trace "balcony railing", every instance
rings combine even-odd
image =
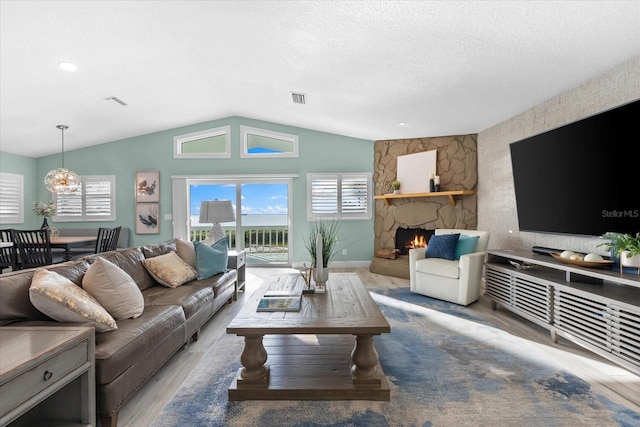
[[[243,247],[247,254],[247,263],[284,263],[288,262],[288,228],[284,226],[262,226],[260,227],[243,227]],[[206,239],[209,235],[210,227],[192,227],[190,237],[191,241],[198,241]],[[235,227],[225,227],[223,224],[222,228],[229,241],[230,248],[234,248],[238,247]]]

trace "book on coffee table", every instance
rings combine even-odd
[[[301,292],[296,290],[290,290],[284,289],[286,290],[269,290],[264,293],[263,297],[297,297],[301,295]]]
[[[274,296],[264,295],[259,302],[257,309],[258,312],[292,311],[299,311],[301,306],[301,294],[294,295]]]

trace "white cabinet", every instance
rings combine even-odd
[[[581,267],[562,263],[549,256],[514,250],[489,250],[486,266],[486,296],[490,299],[494,308],[497,304],[549,330],[553,341],[559,335],[619,364],[636,373],[640,373],[640,276],[605,269]],[[508,261],[533,264],[532,268],[525,270],[515,268]]]

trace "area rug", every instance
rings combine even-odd
[[[223,336],[195,369],[153,423],[153,427],[196,426],[345,426],[640,426],[640,414],[622,406],[594,392],[588,383],[566,371],[528,341],[495,328],[466,308],[411,293],[407,288],[394,288],[381,291],[372,291],[372,295],[391,325],[391,333],[376,337],[376,347],[383,368],[391,386],[391,400],[387,402],[363,401],[256,401],[228,402],[227,390],[240,366],[238,359],[244,345],[241,337]]]

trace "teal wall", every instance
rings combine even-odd
[[[24,224],[4,224],[0,225],[1,228],[17,228],[32,229],[39,228],[42,224],[42,218],[37,217],[32,210],[34,206],[33,202],[39,198],[37,193],[39,184],[44,189],[44,174],[41,179],[37,179],[40,175],[37,172],[37,160],[32,158],[12,154],[3,152],[0,152],[0,172],[23,175],[24,195]]]
[[[65,166],[82,175],[116,175],[117,224],[131,228],[130,245],[135,246],[173,238],[172,222],[164,220],[164,215],[172,212],[172,196],[171,175],[285,174],[299,174],[292,184],[293,220],[293,262],[307,261],[303,240],[310,228],[306,218],[306,174],[318,172],[373,172],[373,141],[359,139],[240,117],[230,117],[116,141],[81,149],[65,152]],[[299,158],[267,159],[252,159],[240,158],[240,125],[299,135]],[[226,125],[231,125],[231,159],[173,159],[173,136]],[[160,235],[136,235],[134,217],[135,202],[134,191],[135,171],[160,170]],[[340,247],[348,246],[348,256],[337,256],[335,261],[369,261],[373,255],[373,220],[367,221],[344,221],[341,225]],[[60,166],[62,157],[58,154],[33,160],[36,165],[29,168],[30,182],[35,187],[34,191],[26,191],[25,202],[30,211],[25,213],[29,223],[37,224],[38,220],[30,210],[34,199],[49,200],[50,194],[41,183],[48,171]],[[66,223],[52,223],[59,228],[113,226],[114,223]]]

